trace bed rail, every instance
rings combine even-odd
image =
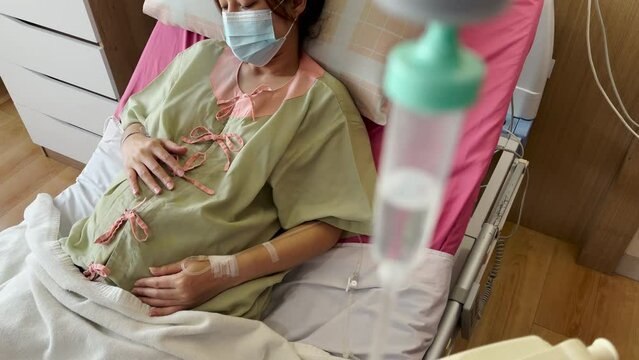
[[[504,225],[517,195],[528,166],[528,161],[519,158],[517,154],[519,146],[517,139],[509,136],[502,136],[499,142],[498,149],[503,150],[474,212],[461,245],[455,256],[455,263],[448,302],[438,329],[437,334],[423,360],[430,360],[438,359],[450,352],[453,340],[460,330],[463,338],[469,338],[475,325],[479,319],[478,306],[480,297],[481,282],[494,249],[500,232]]]

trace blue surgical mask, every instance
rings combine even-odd
[[[222,16],[226,42],[237,58],[244,62],[250,63],[259,67],[264,66],[270,62],[282,46],[293,27],[294,21],[284,37],[277,39],[275,36],[272,18],[272,11],[268,9],[263,10],[247,10],[236,12],[223,11]]]

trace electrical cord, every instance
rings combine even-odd
[[[515,106],[514,95],[510,102],[510,108],[511,114],[510,123],[508,124],[508,128],[504,127],[502,131],[508,133],[508,140],[514,139],[518,144],[518,150],[521,149],[521,154],[515,153],[521,159],[524,155],[524,148],[523,144],[519,138],[513,131],[518,127],[520,118],[514,116],[514,110]],[[509,151],[502,147],[496,147],[495,153],[502,150],[505,151]],[[517,119],[517,123],[515,125],[515,119]]]
[[[622,123],[635,137],[639,139],[639,133],[633,129],[629,122],[631,122],[634,126],[639,127],[638,123],[632,119],[626,110],[625,106],[619,95],[612,72],[610,62],[608,45],[604,19],[599,4],[599,0],[594,0],[596,5],[596,11],[599,17],[600,22],[602,26],[602,30],[604,42],[604,50],[608,74],[611,81],[612,87],[617,99],[620,103],[622,109],[627,118],[622,115],[612,101],[603,87],[601,83],[595,67],[592,53],[590,32],[591,26],[592,0],[588,0],[587,13],[587,27],[586,31],[587,39],[587,49],[589,62],[596,83],[600,91],[609,105]]]
[[[507,129],[503,129],[503,131],[507,132],[509,136],[508,135],[508,140],[513,140],[517,142],[518,146],[518,147],[517,151],[521,150],[521,154],[517,152],[513,152],[503,147],[499,146],[496,148],[495,153],[499,151],[505,151],[510,152],[514,154],[519,158],[523,158],[525,154],[525,150],[523,144],[517,135],[515,134],[511,131]]]
[[[514,117],[518,122],[521,121],[531,122],[533,121],[532,119],[528,119],[516,116]],[[516,127],[518,123],[517,123],[515,127]]]
[[[514,124],[514,120],[515,116],[514,111],[515,106],[514,103],[514,95],[511,99],[510,105],[511,115],[510,124],[509,128],[510,132],[514,132],[514,131],[516,127]]]
[[[517,121],[515,123],[514,125],[514,129],[513,132],[518,128],[521,118],[516,116],[512,118]]]
[[[526,167],[525,175],[526,181],[519,208],[517,222],[511,233],[505,236],[498,234],[496,236],[495,253],[494,262],[486,281],[482,294],[478,303],[478,315],[480,319],[492,293],[495,280],[500,272],[505,253],[506,240],[511,239],[519,229],[529,184],[529,169]]]
[[[501,269],[501,265],[504,257],[505,250],[505,246],[506,240],[500,237],[497,237],[497,241],[495,247],[495,253],[494,262],[487,279],[480,299],[478,305],[478,314],[480,318],[483,314],[484,309],[492,293],[493,289],[493,284],[498,274]]]
[[[522,215],[527,193],[528,188],[529,184],[529,169],[530,168],[526,167],[525,176],[526,181],[522,195],[522,199],[520,203],[520,206],[518,210],[518,216],[516,224],[514,228],[509,235],[505,236],[500,236],[500,238],[506,239],[510,239],[519,229],[521,222]]]
[[[602,30],[605,57],[607,70],[611,83],[613,91],[618,102],[627,120],[629,120],[634,126],[639,127],[639,125],[629,114],[620,96],[612,70],[611,65],[606,27],[601,10],[599,0],[595,1],[596,10],[600,23]]]

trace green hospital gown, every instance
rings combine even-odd
[[[213,196],[181,178],[174,177],[175,189],[156,196],[142,183],[140,196],[135,197],[125,176],[120,175],[99,201],[93,215],[74,224],[69,237],[59,240],[76,265],[86,268],[92,263],[105,264],[111,272],[106,281],[129,291],[137,279],[151,276],[147,268],[176,262],[193,255],[222,255],[233,254],[270,240],[281,230],[290,229],[305,222],[319,220],[344,230],[344,235],[370,233],[374,184],[376,174],[365,126],[347,91],[340,82],[320,68],[310,57],[303,54],[298,72],[291,81],[280,89],[259,91],[251,96],[242,93],[237,85],[236,76],[240,63],[222,42],[206,40],[181,53],[155,81],[129,100],[121,116],[123,128],[133,123],[142,123],[151,136],[170,139],[189,148],[189,153],[178,160],[182,163],[195,152],[206,153],[206,161],[200,166],[187,172],[187,176],[214,190]],[[259,318],[268,301],[271,287],[281,281],[285,273],[279,273],[250,281],[224,292],[196,309],[250,318]],[[95,244],[95,240],[107,231],[126,210],[146,199],[136,211],[150,229],[146,242],[139,242],[132,234],[130,220],[119,229],[108,244]],[[187,145],[181,138],[202,125],[214,134],[238,134],[244,143],[241,148],[237,137],[232,143],[209,141]],[[225,170],[228,159],[223,146],[230,147],[230,169]]]

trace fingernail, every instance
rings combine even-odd
[[[182,176],[184,176],[184,171],[182,170],[178,170],[177,173],[177,175],[181,177]]]
[[[154,274],[156,269],[153,267],[149,267],[149,271],[153,274]]]
[[[173,190],[174,188],[174,183],[170,182],[167,184],[167,186],[169,190]]]
[[[161,188],[154,188],[154,192],[157,194],[159,194],[161,190],[159,189]]]

